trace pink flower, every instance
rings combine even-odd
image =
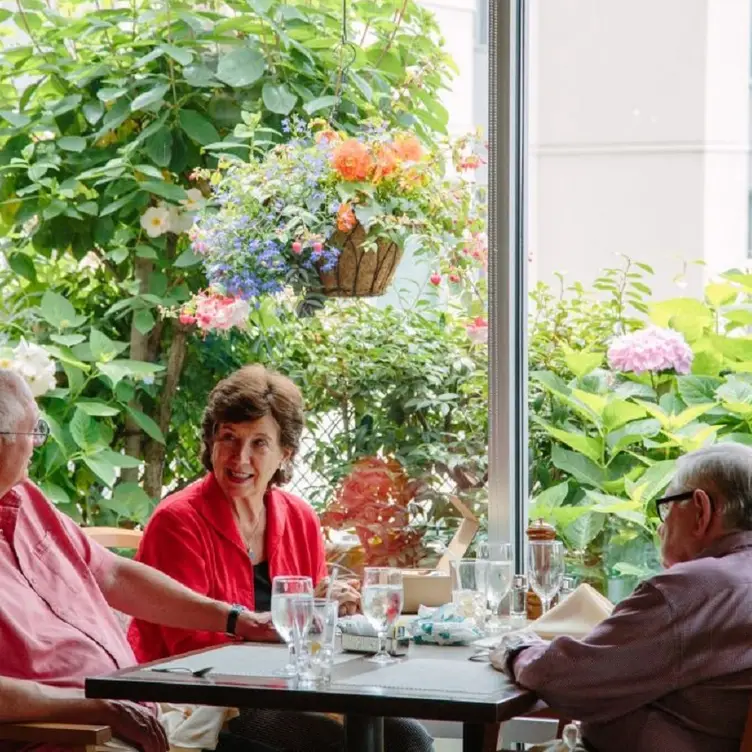
[[[195,323],[203,332],[214,331],[227,331],[233,327],[244,328],[250,314],[250,304],[241,298],[222,295],[215,291],[199,293],[181,314],[180,319],[181,323]]]
[[[296,241],[294,242],[293,242],[291,247],[294,254],[299,255],[302,251],[302,246],[301,242],[297,241]]]
[[[488,340],[488,321],[482,317],[476,317],[473,322],[467,325],[466,328],[467,333],[472,342],[476,344],[485,344]]]
[[[321,242],[314,242],[312,248],[314,254],[318,254],[322,252],[323,247]]]
[[[432,285],[438,286],[441,282],[441,276],[440,274],[435,272],[430,277],[430,281]]]
[[[652,326],[614,339],[608,350],[608,363],[616,371],[637,373],[668,371],[672,370],[679,374],[689,373],[693,358],[693,353],[682,334],[673,330]]]

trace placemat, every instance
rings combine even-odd
[[[235,644],[220,647],[208,652],[174,659],[152,666],[144,670],[165,669],[187,669],[191,671],[212,667],[211,674],[221,674],[233,676],[272,677],[287,664],[288,652],[286,646]],[[335,665],[353,659],[353,654],[335,654],[334,661]]]
[[[340,679],[334,678],[334,684],[342,685],[376,686],[401,690],[422,690],[428,692],[449,692],[454,695],[496,694],[501,690],[509,687],[505,676],[486,663],[463,661],[448,661],[437,659],[408,658],[397,663],[379,667]]]

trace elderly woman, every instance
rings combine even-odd
[[[208,472],[203,478],[160,502],[146,528],[136,559],[162,571],[202,594],[237,605],[228,618],[227,633],[233,634],[236,614],[246,609],[263,615],[270,610],[272,578],[281,574],[310,576],[320,594],[327,586],[323,537],[316,513],[305,501],[277,487],[289,478],[304,424],[302,395],[290,380],[257,364],[242,368],[220,382],[210,394],[203,420],[203,463]],[[294,752],[332,752],[342,747],[343,733],[340,723],[321,715],[247,709],[232,723],[234,732],[253,740]],[[165,627],[134,619],[127,635],[140,662],[155,660],[232,640],[230,636]],[[390,752],[421,752],[432,749],[432,742],[420,724],[396,718],[385,725],[386,745]],[[357,594],[346,586],[338,586],[337,595],[345,610],[354,611]],[[274,630],[261,617],[258,639],[272,639]]]

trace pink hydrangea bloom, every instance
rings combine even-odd
[[[676,331],[652,326],[614,339],[608,350],[608,361],[612,369],[624,372],[631,372],[639,374],[645,372],[656,372],[672,370],[679,374],[689,373],[693,358],[693,353],[682,334]]]
[[[467,325],[466,328],[467,333],[472,342],[476,344],[483,344],[487,342],[488,338],[488,321],[482,317],[476,317],[473,322]]]

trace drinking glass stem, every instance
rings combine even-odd
[[[546,598],[541,598],[542,611],[542,615],[543,614],[547,613],[549,609],[550,599]]]
[[[288,643],[288,665],[296,667],[296,660],[295,637]]]
[[[379,639],[379,654],[381,655],[386,654],[386,642],[387,630],[380,630],[378,635]]]

